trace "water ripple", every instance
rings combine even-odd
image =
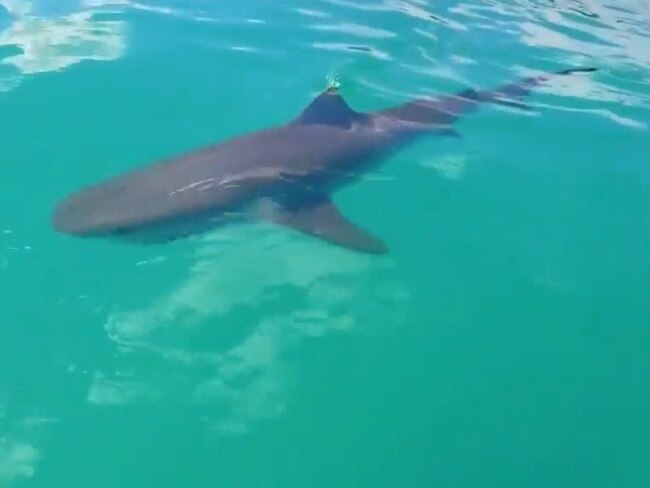
[[[371,27],[353,23],[342,23],[338,24],[315,24],[310,27],[313,29],[328,32],[333,32],[345,34],[351,34],[358,37],[379,39],[386,38],[395,37],[396,33],[388,30]]]
[[[7,407],[0,402],[0,486],[11,486],[34,476],[41,456],[39,450],[35,446],[34,440],[38,435],[41,428],[45,425],[56,421],[56,419],[33,417],[27,417],[14,421],[15,417],[7,414]]]
[[[344,52],[351,51],[365,53],[375,58],[387,61],[392,59],[388,53],[367,45],[350,44],[331,42],[318,42],[312,44],[312,48]]]

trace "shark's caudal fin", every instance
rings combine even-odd
[[[560,76],[578,73],[587,73],[597,71],[596,68],[590,67],[588,68],[571,68],[558,71],[551,73],[525,78],[517,82],[504,85],[492,91],[478,92],[478,97],[477,101],[500,104],[517,108],[527,108],[520,101],[530,95],[532,90],[547,81],[554,76]]]
[[[384,254],[388,252],[387,246],[377,238],[358,227],[343,216],[328,195],[320,195],[296,207],[285,208],[275,213],[271,219],[274,223],[286,226],[334,244],[354,250],[372,254]]]
[[[522,101],[534,88],[541,85],[552,77],[572,74],[594,72],[596,68],[588,68],[571,68],[541,75],[524,78],[516,82],[503,85],[494,90],[482,91],[467,89],[453,95],[443,96],[437,99],[430,100],[424,99],[417,99],[400,106],[378,112],[378,114],[405,121],[438,126],[449,126],[462,115],[477,110],[481,103],[492,103],[522,109],[529,109]]]

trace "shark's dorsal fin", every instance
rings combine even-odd
[[[336,87],[330,87],[315,98],[303,111],[294,122],[300,124],[314,124],[334,126],[345,128],[350,128],[354,122],[361,119],[363,115],[353,110],[341,96]]]

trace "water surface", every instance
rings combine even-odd
[[[650,8],[634,0],[533,1],[315,0],[261,1],[0,0],[0,486],[38,487],[496,487],[650,487],[650,143]],[[349,104],[360,110],[379,109],[414,97],[496,85],[523,75],[572,66],[597,66],[597,73],[555,79],[531,98],[532,113],[487,107],[458,123],[461,139],[429,138],[391,158],[380,170],[334,196],[345,214],[386,241],[391,253],[384,257],[359,255],[265,223],[223,229],[204,236],[163,246],[140,247],[66,237],[52,232],[48,217],[55,201],[78,187],[161,158],[238,134],[291,120],[327,84],[338,83]]]

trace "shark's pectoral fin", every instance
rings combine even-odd
[[[375,254],[383,254],[389,251],[387,247],[382,241],[358,227],[343,216],[328,196],[324,195],[305,204],[289,208],[283,207],[281,211],[275,213],[272,220],[276,223],[286,226],[337,245],[361,252]]]

